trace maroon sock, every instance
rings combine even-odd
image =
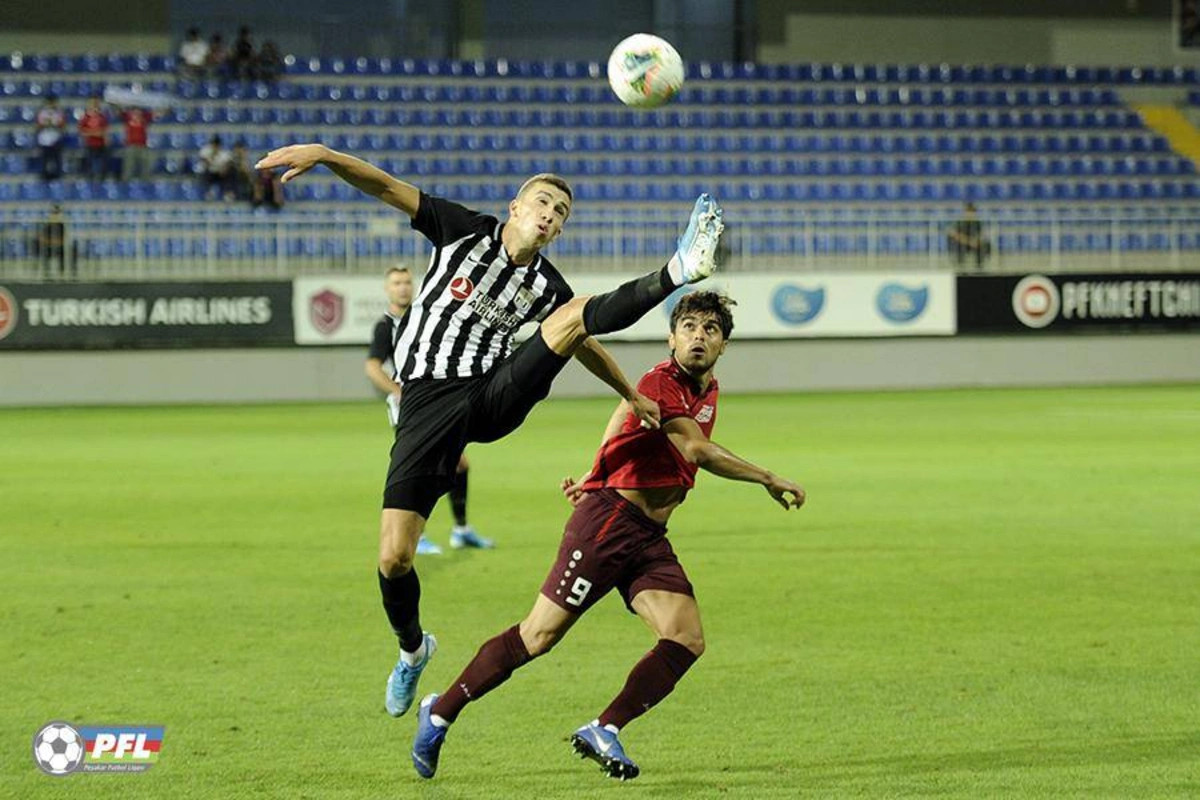
[[[450,687],[440,696],[431,709],[433,713],[452,723],[467,703],[479,698],[508,679],[515,670],[532,659],[519,633],[519,626],[514,626],[483,644],[474,658]]]
[[[599,717],[599,725],[612,725],[620,729],[647,711],[671,693],[677,683],[698,657],[684,646],[671,640],[661,639],[632,669],[622,690]]]

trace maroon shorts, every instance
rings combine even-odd
[[[568,612],[583,613],[615,587],[629,608],[634,595],[645,590],[659,590],[694,596],[694,591],[667,538],[665,526],[651,520],[638,508],[609,488],[585,494],[568,521],[556,560],[540,592]]]

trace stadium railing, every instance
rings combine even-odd
[[[970,254],[958,261],[948,240],[958,216],[956,211],[830,212],[747,209],[730,216],[722,247],[727,270],[802,273],[829,270],[908,270],[923,269],[1001,272],[1048,271],[1175,270],[1200,268],[1200,209],[1167,207],[1109,214],[1095,209],[1045,211],[1028,209],[988,210],[981,219],[983,236],[992,250],[979,266]],[[395,214],[294,212],[272,215],[232,209],[210,212],[74,211],[66,218],[61,271],[43,210],[0,210],[0,280],[15,281],[66,278],[85,280],[198,280],[282,278],[307,274],[379,274],[388,266],[400,262],[421,270],[430,252],[427,242]],[[569,272],[637,272],[670,256],[684,220],[677,212],[643,210],[635,214],[616,209],[586,213],[570,220],[564,236],[546,251],[549,257]]]

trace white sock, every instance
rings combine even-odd
[[[608,724],[602,727],[608,731],[615,735],[619,735],[619,729],[616,725]]]
[[[452,533],[457,534],[464,534],[470,531],[471,529],[469,525],[459,525],[455,524],[452,529]]]
[[[411,653],[401,648],[400,653],[400,658],[403,663],[409,666],[415,666],[422,662],[426,655],[426,645],[423,637],[422,642],[417,651]]]
[[[431,714],[430,719],[433,724],[438,727],[443,728],[448,728],[450,725],[450,723],[440,716],[435,714]]]
[[[686,284],[682,271],[683,267],[678,251],[676,251],[672,256],[667,265],[668,274],[673,283],[678,287]]]

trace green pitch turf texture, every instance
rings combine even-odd
[[[396,655],[374,579],[379,497],[389,441],[382,405],[0,411],[0,797],[335,798],[848,797],[1195,797],[1200,786],[1200,387],[1117,389],[725,397],[715,432],[719,442],[804,484],[811,496],[805,510],[784,514],[759,487],[706,477],[671,522],[672,539],[698,590],[709,649],[668,700],[622,733],[643,777],[622,786],[573,756],[566,738],[607,704],[653,639],[612,595],[594,609],[552,654],[520,670],[506,686],[466,710],[447,740],[437,778],[422,782],[408,762],[415,718],[391,719],[382,710],[383,683]],[[548,402],[509,440],[471,449],[471,518],[499,549],[420,558],[424,622],[442,644],[422,683],[422,693],[445,688],[484,640],[520,619],[532,603],[568,515],[557,481],[587,468],[612,403],[598,400]],[[33,734],[48,720],[166,725],[160,762],[145,775],[42,776],[29,757]],[[430,525],[434,540],[447,543],[449,513],[440,507]]]

